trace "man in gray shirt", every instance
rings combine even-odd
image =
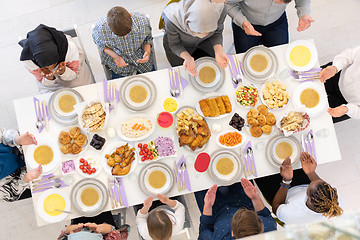
[[[251,47],[263,44],[264,46],[269,47],[289,43],[288,23],[285,11],[287,4],[292,0],[227,0],[226,6],[228,15],[232,18],[232,24],[235,48],[237,53],[245,52]],[[310,0],[295,0],[295,6],[299,20],[297,29],[299,32],[307,29],[314,21],[309,14],[310,14]]]

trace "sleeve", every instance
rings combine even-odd
[[[101,26],[97,24],[93,30],[92,35],[93,40],[96,45],[97,45],[101,52],[103,52],[106,45],[104,41],[103,31]]]
[[[227,13],[232,19],[233,22],[238,26],[242,28],[242,25],[244,21],[248,21],[246,17],[242,14],[240,3],[242,1],[236,0],[228,0],[225,5],[226,5]]]
[[[360,119],[360,106],[357,104],[351,103],[349,103],[345,105],[348,109],[347,115],[352,118],[356,119]]]
[[[151,25],[149,20],[150,19],[145,16],[145,35],[146,35],[145,39],[143,43],[144,46],[148,44],[153,45],[153,43],[152,30]]]
[[[0,199],[1,201],[12,202],[18,200],[18,199],[21,195],[29,186],[30,185],[23,180],[24,176],[26,173],[26,167],[21,167],[23,168],[19,169],[13,173],[6,177],[0,180]]]
[[[213,46],[218,45],[218,44],[223,45],[223,35],[224,23],[226,16],[226,11],[225,6],[223,10],[223,11],[219,19],[218,23],[218,27],[215,31],[215,32],[211,37],[211,39]]]
[[[215,239],[213,238],[214,232],[214,226],[216,219],[214,216],[207,216],[202,214],[200,218],[199,233],[199,238],[197,239]]]
[[[292,216],[291,216],[294,209],[292,208],[294,207],[289,204],[281,204],[278,208],[276,212],[276,215],[279,220],[285,223],[288,222],[289,218],[290,220]],[[297,217],[295,216],[294,216],[295,218]]]
[[[180,37],[179,29],[163,14],[164,18],[165,27],[165,31],[168,39],[169,45],[170,48],[173,53],[180,57],[180,54],[185,51],[187,51],[181,42]]]
[[[29,72],[35,76],[36,80],[42,84],[42,85],[46,86],[50,86],[55,84],[55,81],[53,80],[49,80],[42,76],[40,69],[36,66],[30,61],[24,61],[25,67]]]
[[[358,47],[350,49],[348,49],[335,56],[333,62],[333,66],[335,66],[338,70],[339,71],[349,66],[354,63],[355,58],[359,56],[360,52],[360,46],[358,46]]]
[[[69,81],[74,80],[77,76],[77,74],[79,66],[79,50],[77,45],[74,41],[70,36],[67,36],[68,42],[68,50],[67,52],[65,62],[66,60],[66,66],[65,70],[63,74],[59,75],[59,78],[64,81]]]
[[[179,232],[183,229],[185,218],[185,208],[183,204],[177,201],[177,203],[173,209],[175,212],[176,223],[173,227],[173,232]]]
[[[148,231],[147,225],[147,221],[148,213],[146,214],[142,214],[139,209],[136,218],[136,224],[140,235],[144,238],[150,237]]]
[[[295,0],[295,9],[296,7],[298,17],[300,18],[305,15],[310,15],[311,12],[310,7],[310,0]]]
[[[277,224],[275,220],[271,215],[271,213],[267,207],[263,207],[265,208],[257,212],[257,214],[260,218],[264,225],[264,232],[272,231],[277,229]]]
[[[0,139],[2,144],[12,147],[15,147],[20,148],[20,145],[17,145],[15,142],[15,136],[19,135],[19,132],[15,130],[11,129],[8,129],[0,128]]]

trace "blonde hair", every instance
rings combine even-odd
[[[160,210],[154,210],[149,213],[147,220],[147,225],[149,234],[153,240],[168,240],[171,238],[172,234],[172,223],[169,217],[164,211]]]
[[[232,221],[232,229],[234,237],[235,238],[241,238],[258,234],[263,232],[264,228],[263,224],[261,220],[255,212],[256,211],[249,210],[244,208],[240,208],[233,216]]]

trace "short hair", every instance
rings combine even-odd
[[[233,216],[232,221],[232,228],[233,234],[236,239],[254,235],[261,233],[264,231],[264,226],[261,220],[255,212],[256,211],[249,210],[244,208],[240,208]]]
[[[339,206],[338,197],[336,188],[331,187],[329,184],[324,181],[321,182],[314,187],[314,189],[310,189],[309,196],[311,203],[314,207],[314,211],[318,213],[322,213],[322,215],[329,218],[341,215],[343,213],[343,209]]]
[[[107,15],[107,23],[110,29],[115,35],[120,36],[124,36],[131,32],[132,26],[132,19],[130,14],[125,8],[117,6],[110,9]]]
[[[168,240],[171,238],[172,234],[172,223],[168,215],[162,210],[154,210],[149,213],[147,220],[147,225],[149,234],[153,240]]]
[[[287,4],[291,2],[293,0],[282,0],[283,2],[283,3]]]

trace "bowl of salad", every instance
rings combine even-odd
[[[242,107],[248,108],[252,108],[256,106],[257,105],[259,101],[259,97],[258,90],[254,85],[239,85],[239,86],[236,91],[236,102]]]

